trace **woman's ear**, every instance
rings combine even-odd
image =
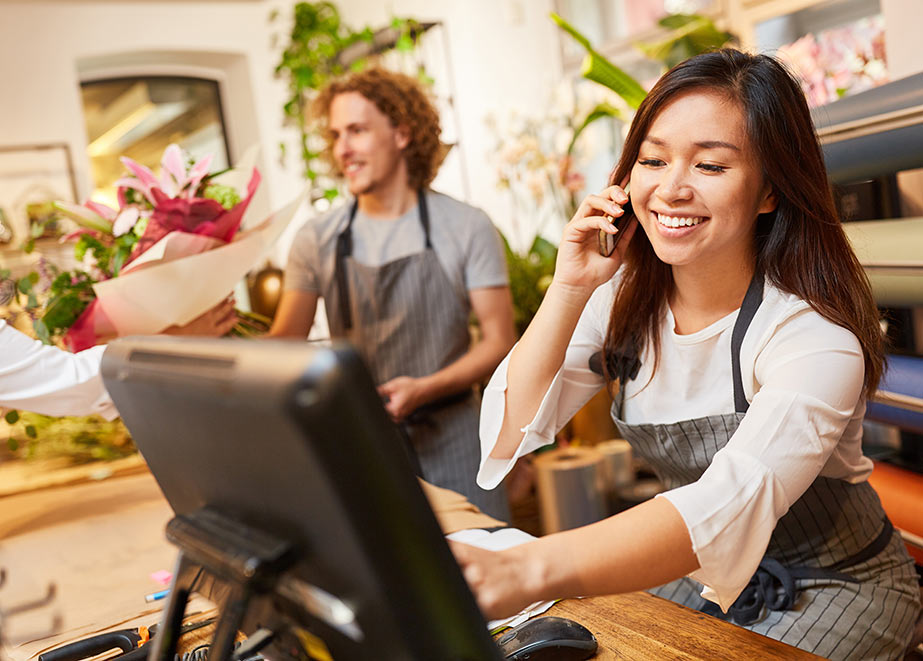
[[[762,197],[760,201],[757,213],[760,214],[769,213],[775,211],[778,205],[778,199],[774,188],[771,184],[767,182],[764,187],[764,189],[761,193]]]

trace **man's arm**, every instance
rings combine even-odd
[[[464,390],[489,376],[515,343],[512,300],[509,287],[499,286],[469,290],[469,299],[481,331],[481,338],[462,357],[438,371],[425,377],[416,378],[405,376],[398,377],[379,386],[379,393],[389,398],[386,407],[394,419],[401,420],[421,405]]]
[[[268,333],[267,337],[294,338],[303,339],[307,337],[314,321],[319,295],[315,292],[292,290],[287,290],[283,294],[276,312],[273,323]]]

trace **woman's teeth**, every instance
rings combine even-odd
[[[659,223],[664,226],[674,228],[697,225],[703,221],[703,217],[683,217],[663,215],[658,213],[656,216]]]

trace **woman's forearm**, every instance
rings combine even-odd
[[[528,593],[525,597],[530,601],[621,593],[651,588],[685,576],[699,567],[686,526],[676,508],[666,498],[656,498],[602,521],[576,529],[547,536],[521,547],[515,547],[507,552],[522,554],[521,561],[528,574],[522,581]]]
[[[504,417],[497,442],[490,457],[503,459],[511,457],[522,440],[521,429],[533,419],[545,394],[555,375],[563,363],[567,348],[584,307],[592,294],[592,290],[563,286],[553,282],[547,291],[540,307],[525,333],[511,354],[508,367]]]

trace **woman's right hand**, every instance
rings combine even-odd
[[[613,276],[621,264],[627,247],[637,227],[637,220],[633,218],[621,232],[625,233],[611,256],[605,257],[600,254],[598,248],[598,232],[601,230],[613,235],[617,233],[614,223],[605,218],[606,214],[616,219],[623,214],[622,205],[628,201],[628,196],[620,186],[612,185],[597,195],[589,195],[583,200],[574,216],[564,230],[558,250],[554,278],[554,282],[559,285],[591,292]]]

